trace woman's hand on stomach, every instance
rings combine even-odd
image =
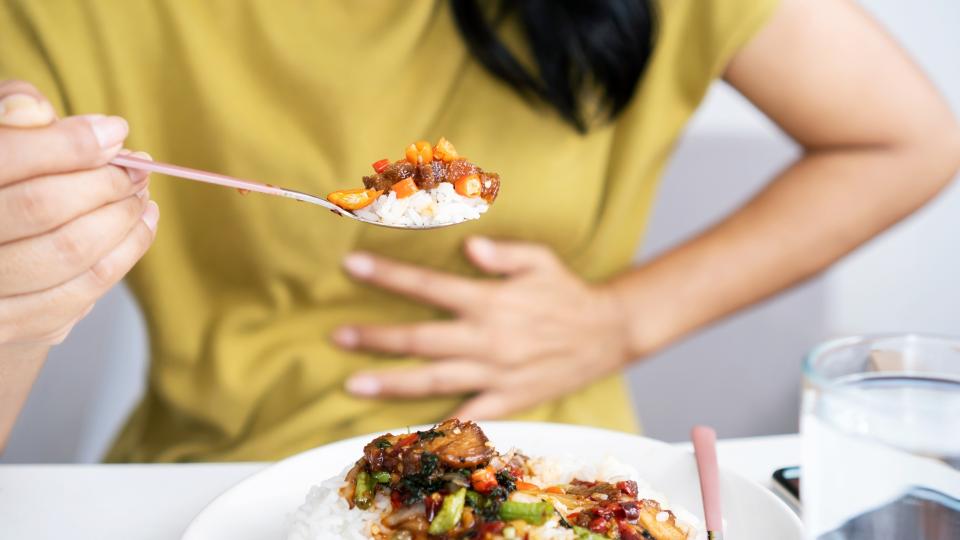
[[[496,242],[482,238],[472,238],[465,247],[470,260],[481,269],[500,278],[481,280],[465,278],[359,253],[346,257],[345,268],[354,278],[450,311],[456,319],[399,325],[340,327],[334,334],[334,341],[343,348],[428,358],[431,362],[421,367],[358,373],[349,380],[346,389],[359,396],[412,398],[442,395],[473,394],[456,415],[463,418],[485,419],[503,417],[566,394],[623,368],[632,358],[617,300],[605,289],[588,285],[568,270],[548,248],[535,244],[516,242]]]
[[[129,129],[123,118],[94,115],[57,119],[50,103],[30,84],[18,81],[0,81],[0,359],[17,357],[22,350],[42,350],[63,340],[75,324],[90,311],[95,301],[123,277],[153,243],[159,210],[149,198],[147,174],[137,171],[129,171],[107,164],[122,148]]]

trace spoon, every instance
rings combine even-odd
[[[220,174],[159,162],[138,158],[128,155],[118,155],[111,160],[111,164],[122,167],[140,170],[237,189],[243,192],[249,191],[288,198],[320,206],[325,208],[341,216],[350,218],[365,223],[378,226],[397,229],[414,229],[421,230],[439,228],[455,224],[450,223],[420,226],[405,226],[388,224],[363,218],[324,199],[310,194]]]
[[[708,540],[722,540],[722,519],[718,465],[716,453],[716,433],[712,428],[705,426],[695,426],[691,433],[695,456],[699,475]]]

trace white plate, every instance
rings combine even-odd
[[[276,540],[284,538],[285,518],[301,504],[311,486],[337,474],[362,455],[362,447],[376,435],[368,435],[326,445],[283,460],[237,484],[210,503],[187,528],[182,540]],[[637,468],[642,479],[667,496],[671,504],[685,508],[697,516],[702,516],[697,470],[692,454],[655,440],[607,430],[558,424],[514,422],[485,422],[480,426],[501,452],[515,446],[531,456],[571,454],[586,459],[600,459],[611,455]],[[802,536],[800,520],[786,505],[767,489],[730,471],[721,470],[722,500],[727,538],[742,540],[800,540]]]

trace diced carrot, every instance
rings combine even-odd
[[[428,141],[418,141],[409,145],[405,150],[404,157],[410,163],[416,165],[424,163],[430,163],[433,159],[433,151]]]
[[[540,489],[537,485],[530,483],[520,481],[522,482],[517,482],[516,486],[518,490],[523,491],[537,491]]]
[[[359,188],[361,189],[342,190],[331,193],[326,197],[328,201],[338,206],[347,210],[355,210],[363,208],[369,205],[378,197],[382,194],[382,191]]]
[[[417,149],[415,144],[411,143],[405,150],[404,155],[406,160],[413,165],[417,165],[419,156]]]
[[[498,483],[492,468],[488,466],[484,468],[475,470],[471,475],[471,482],[474,489],[480,493],[487,493],[497,487]]]
[[[545,489],[546,493],[559,494],[565,494],[565,490],[562,487],[558,486],[550,486]]]
[[[448,140],[443,137],[441,137],[433,149],[433,157],[438,160],[442,160],[444,162],[450,162],[457,158],[458,154],[454,146]]]
[[[454,187],[456,192],[466,197],[477,197],[481,195],[482,189],[482,185],[478,175],[476,174],[471,174],[458,179],[454,183]]]
[[[410,177],[395,183],[392,185],[391,190],[395,192],[398,199],[402,199],[411,196],[419,190],[413,177]]]
[[[416,141],[415,146],[418,152],[418,155],[423,163],[430,163],[433,159],[433,153],[431,145],[428,141]]]

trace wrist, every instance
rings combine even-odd
[[[12,344],[0,345],[0,364],[13,363],[26,363],[41,362],[45,360],[50,350],[50,345],[38,343],[30,343],[28,344]]]
[[[657,302],[643,292],[638,290],[636,283],[628,283],[621,280],[615,279],[599,286],[598,290],[613,312],[611,319],[615,321],[621,335],[628,363],[649,356],[668,345],[672,340],[674,334],[671,330],[670,319],[662,310],[655,309]]]

